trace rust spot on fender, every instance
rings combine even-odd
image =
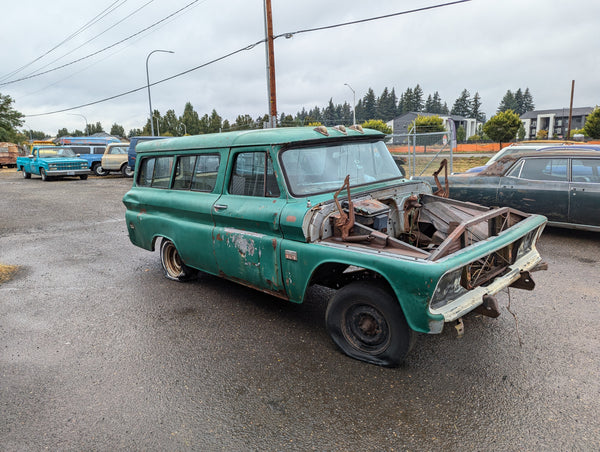
[[[216,240],[219,241],[223,241],[223,237],[222,239],[220,232],[218,235],[217,233]]]
[[[286,217],[286,222],[291,223],[295,223],[297,219],[295,216],[290,215]]]
[[[277,246],[277,241],[276,239],[272,239],[272,245],[274,250],[276,250]]]

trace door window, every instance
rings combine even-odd
[[[600,183],[600,159],[572,159],[572,181],[575,182]]]
[[[520,178],[529,180],[550,181],[567,181],[567,159],[537,158],[532,158],[530,159],[525,159],[520,172]]]
[[[229,187],[229,193],[236,195],[262,197],[279,197],[280,193],[274,171],[272,162],[269,156],[266,152],[248,152],[236,154],[235,161]]]

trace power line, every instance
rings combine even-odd
[[[112,48],[152,28],[178,14],[201,0],[194,0],[178,10],[162,19],[143,29],[115,43],[97,51],[73,61],[42,72],[1,83],[0,86],[3,86],[43,75],[57,70],[87,59]]]
[[[126,92],[88,103],[77,106],[49,112],[30,115],[24,115],[24,117],[37,117],[60,113],[85,107],[97,104],[111,100],[131,94],[145,89],[149,86],[157,85],[181,76],[202,68],[230,57],[241,52],[253,49],[253,48],[262,43],[266,42],[266,39],[262,39],[254,43],[234,51],[203,64],[179,73],[144,86],[130,90]]]
[[[296,34],[318,31],[362,23],[404,15],[454,5],[471,1],[472,0],[458,0],[452,2],[425,7],[379,16],[336,24],[308,29],[299,30],[294,32],[289,32],[280,34],[273,37],[274,40],[280,37],[284,37],[289,38]]]
[[[46,56],[73,38],[85,30],[90,27],[128,1],[129,0],[116,0],[110,5],[85,24],[62,41],[40,56],[28,63],[15,70],[8,74],[4,76],[0,77],[0,82],[18,73]],[[117,6],[113,6],[120,1],[123,2]]]
[[[123,18],[101,32],[97,34],[77,47],[73,49],[59,57],[53,60],[29,74],[26,76],[34,75],[38,75],[39,71],[49,66],[58,61],[66,56],[71,54],[77,50],[93,41],[126,20],[139,12],[155,0],[149,0],[149,1],[132,12]]]
[[[149,86],[154,86],[184,75],[235,55],[244,51],[252,49],[262,43],[266,42],[266,39],[262,39],[254,43],[195,67],[166,78],[135,89],[99,100],[77,106],[49,112],[31,115],[24,115],[24,117],[37,117],[60,113],[85,107],[101,103],[128,95],[145,89]],[[471,1],[472,0],[457,0],[457,1],[441,4],[380,16],[326,26],[283,33],[273,37],[273,39],[281,37],[290,37],[296,34],[312,32],[352,25],[372,21],[413,13],[454,5]]]

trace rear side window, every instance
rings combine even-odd
[[[190,190],[206,192],[212,192],[215,188],[220,162],[220,154],[202,154],[200,155],[182,156],[177,159],[173,189],[184,190]]]
[[[279,197],[280,193],[276,178],[274,172],[272,161],[266,152],[248,152],[237,154],[230,182],[229,189],[230,194],[247,196],[264,197]]]
[[[520,173],[520,178],[522,179],[546,181],[567,181],[567,159],[535,158],[530,159],[526,159],[523,164]],[[512,170],[510,176],[514,175]]]
[[[157,188],[169,188],[173,158],[171,157],[158,157],[156,158],[148,158],[143,160],[141,164],[137,185],[141,186]]]

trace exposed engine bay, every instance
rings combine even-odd
[[[510,208],[490,208],[429,194],[429,186],[421,182],[404,183],[396,187],[370,192],[361,193],[352,199],[347,178],[344,185],[336,192],[332,201],[314,207],[304,221],[305,234],[309,240],[355,247],[366,251],[373,250],[405,257],[436,261],[469,246],[497,235],[530,216]],[[471,263],[463,277],[462,285],[467,289],[482,285],[504,272],[516,259],[518,249],[526,237]],[[340,194],[345,190],[345,195],[340,200]]]

